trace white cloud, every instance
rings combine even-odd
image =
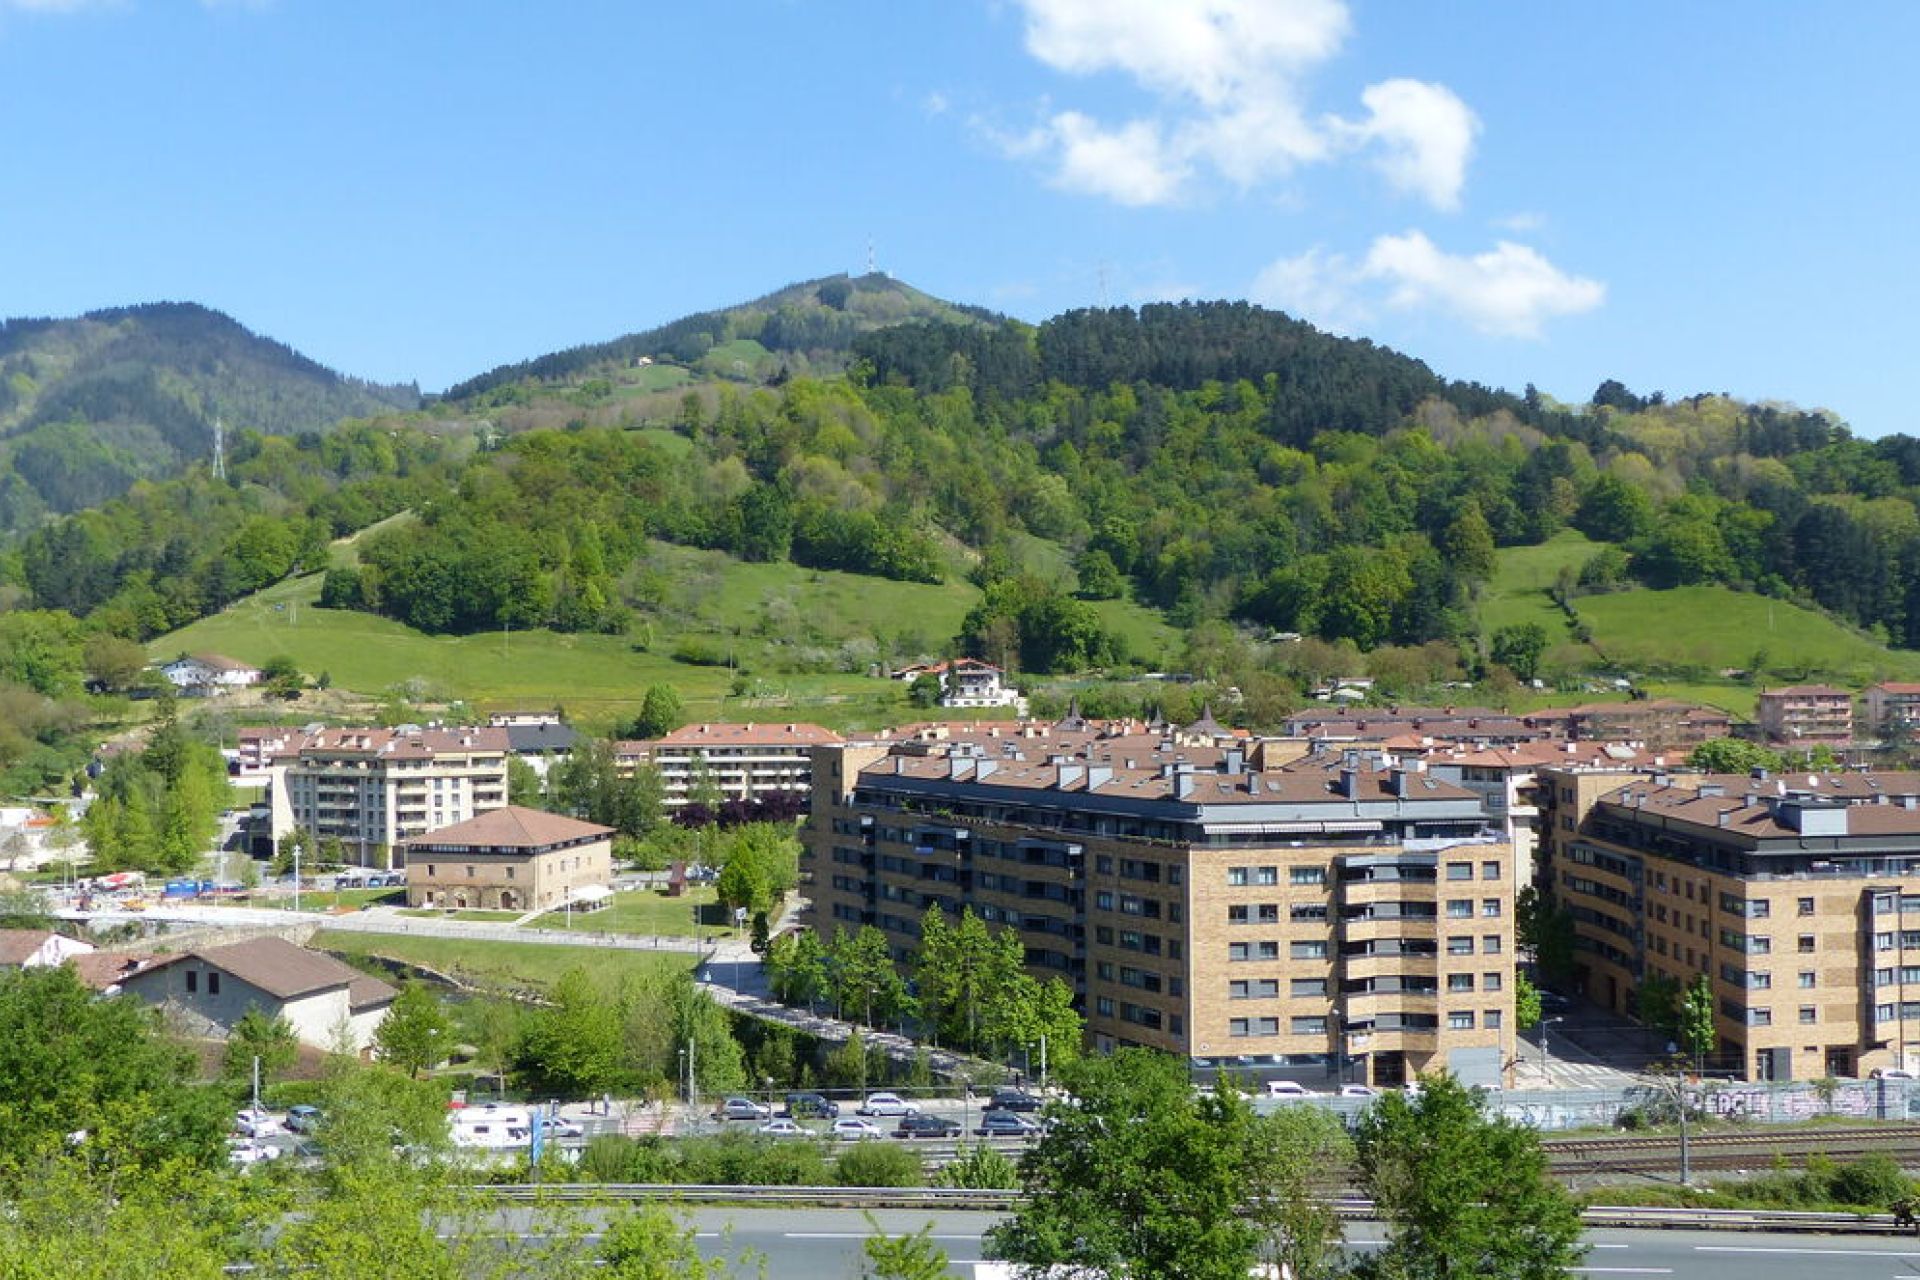
[[[1020,0],[1028,18],[1026,41],[1030,53],[1054,68],[1077,75],[1118,69],[1158,92],[1191,97],[1210,110],[1231,106],[1251,87],[1277,73],[1317,65],[1336,52],[1348,29],[1348,14],[1342,0]]]
[[[1054,164],[1056,184],[1135,204],[1178,202],[1194,182],[1210,173],[1244,190],[1287,177],[1299,166],[1365,151],[1394,187],[1445,209],[1457,209],[1478,122],[1462,101],[1444,86],[1407,79],[1386,80],[1363,91],[1364,118],[1316,117],[1306,109],[1306,82],[1314,70],[1337,54],[1351,26],[1346,0],[1016,0],[1025,16],[1027,51],[1049,67],[1076,76],[1118,72],[1157,98],[1154,114],[1115,129],[1076,111],[1056,114],[1026,147],[1007,147],[1011,154],[1042,155]],[[1108,182],[1088,172],[1088,163],[1110,157],[1123,161],[1130,172]]]
[[[1594,310],[1605,301],[1604,283],[1564,272],[1531,247],[1503,240],[1491,250],[1471,256],[1447,254],[1419,230],[1400,235],[1378,237],[1360,262],[1317,248],[1269,264],[1249,289],[1254,301],[1281,308],[1334,332],[1354,333],[1382,309],[1435,311],[1453,317],[1489,337],[1540,338],[1547,320]]]
[[[1597,280],[1566,274],[1531,247],[1502,240],[1490,251],[1470,256],[1446,254],[1419,230],[1377,238],[1368,252],[1363,274],[1388,286],[1387,304],[1402,309],[1435,308],[1452,314],[1491,336],[1538,338],[1546,319],[1590,311],[1604,303],[1606,286]]]
[[[1361,96],[1369,116],[1358,123],[1332,121],[1329,127],[1358,145],[1374,147],[1373,162],[1396,188],[1421,196],[1438,209],[1457,210],[1479,121],[1461,99],[1445,86],[1408,79],[1393,79],[1366,87]]]
[[[927,93],[923,100],[922,105],[927,114],[936,116],[945,114],[950,108],[950,103],[947,96],[937,91]]]
[[[1327,253],[1316,247],[1294,257],[1277,260],[1259,273],[1249,291],[1252,301],[1284,311],[1328,331],[1345,335],[1356,333],[1375,313],[1363,293],[1363,282],[1357,269],[1344,255]]]
[[[1103,196],[1129,206],[1164,204],[1174,200],[1188,175],[1186,163],[1171,151],[1156,121],[1134,121],[1111,131],[1080,112],[1066,112],[1052,117],[1038,145],[1054,153],[1058,166],[1054,181],[1065,188]]]
[[[1497,229],[1522,234],[1543,230],[1547,224],[1547,217],[1543,214],[1531,211],[1522,211],[1493,219],[1490,225]]]

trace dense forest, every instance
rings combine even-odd
[[[127,491],[135,481],[176,475],[186,463],[210,456],[216,418],[231,430],[283,435],[325,428],[342,419],[416,407],[418,388],[382,386],[345,377],[272,340],[253,334],[225,315],[197,305],[162,303],[92,312],[75,319],[0,320],[0,533],[28,528],[49,515],[89,508]]]

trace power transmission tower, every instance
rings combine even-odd
[[[227,476],[224,445],[224,426],[221,418],[215,417],[213,424],[212,477],[217,480],[225,480]]]

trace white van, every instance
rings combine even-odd
[[[497,1150],[524,1147],[530,1144],[533,1120],[527,1107],[494,1104],[463,1108],[452,1113],[451,1138],[454,1147]]]

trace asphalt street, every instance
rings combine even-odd
[[[1589,1234],[1590,1251],[1575,1276],[1672,1277],[1691,1280],[1920,1280],[1920,1238],[1653,1230],[1596,1230]],[[710,1256],[765,1259],[770,1280],[850,1280],[860,1274],[861,1245],[871,1231],[862,1213],[851,1209],[694,1209],[690,1215],[704,1253]],[[880,1211],[873,1216],[888,1233],[906,1234],[931,1222],[933,1239],[950,1256],[952,1276],[973,1277],[975,1264],[986,1258],[981,1236],[1001,1215],[959,1212]],[[1378,1247],[1384,1231],[1377,1223],[1349,1223],[1349,1247],[1357,1251]],[[503,1225],[513,1224],[517,1211],[502,1211]]]

